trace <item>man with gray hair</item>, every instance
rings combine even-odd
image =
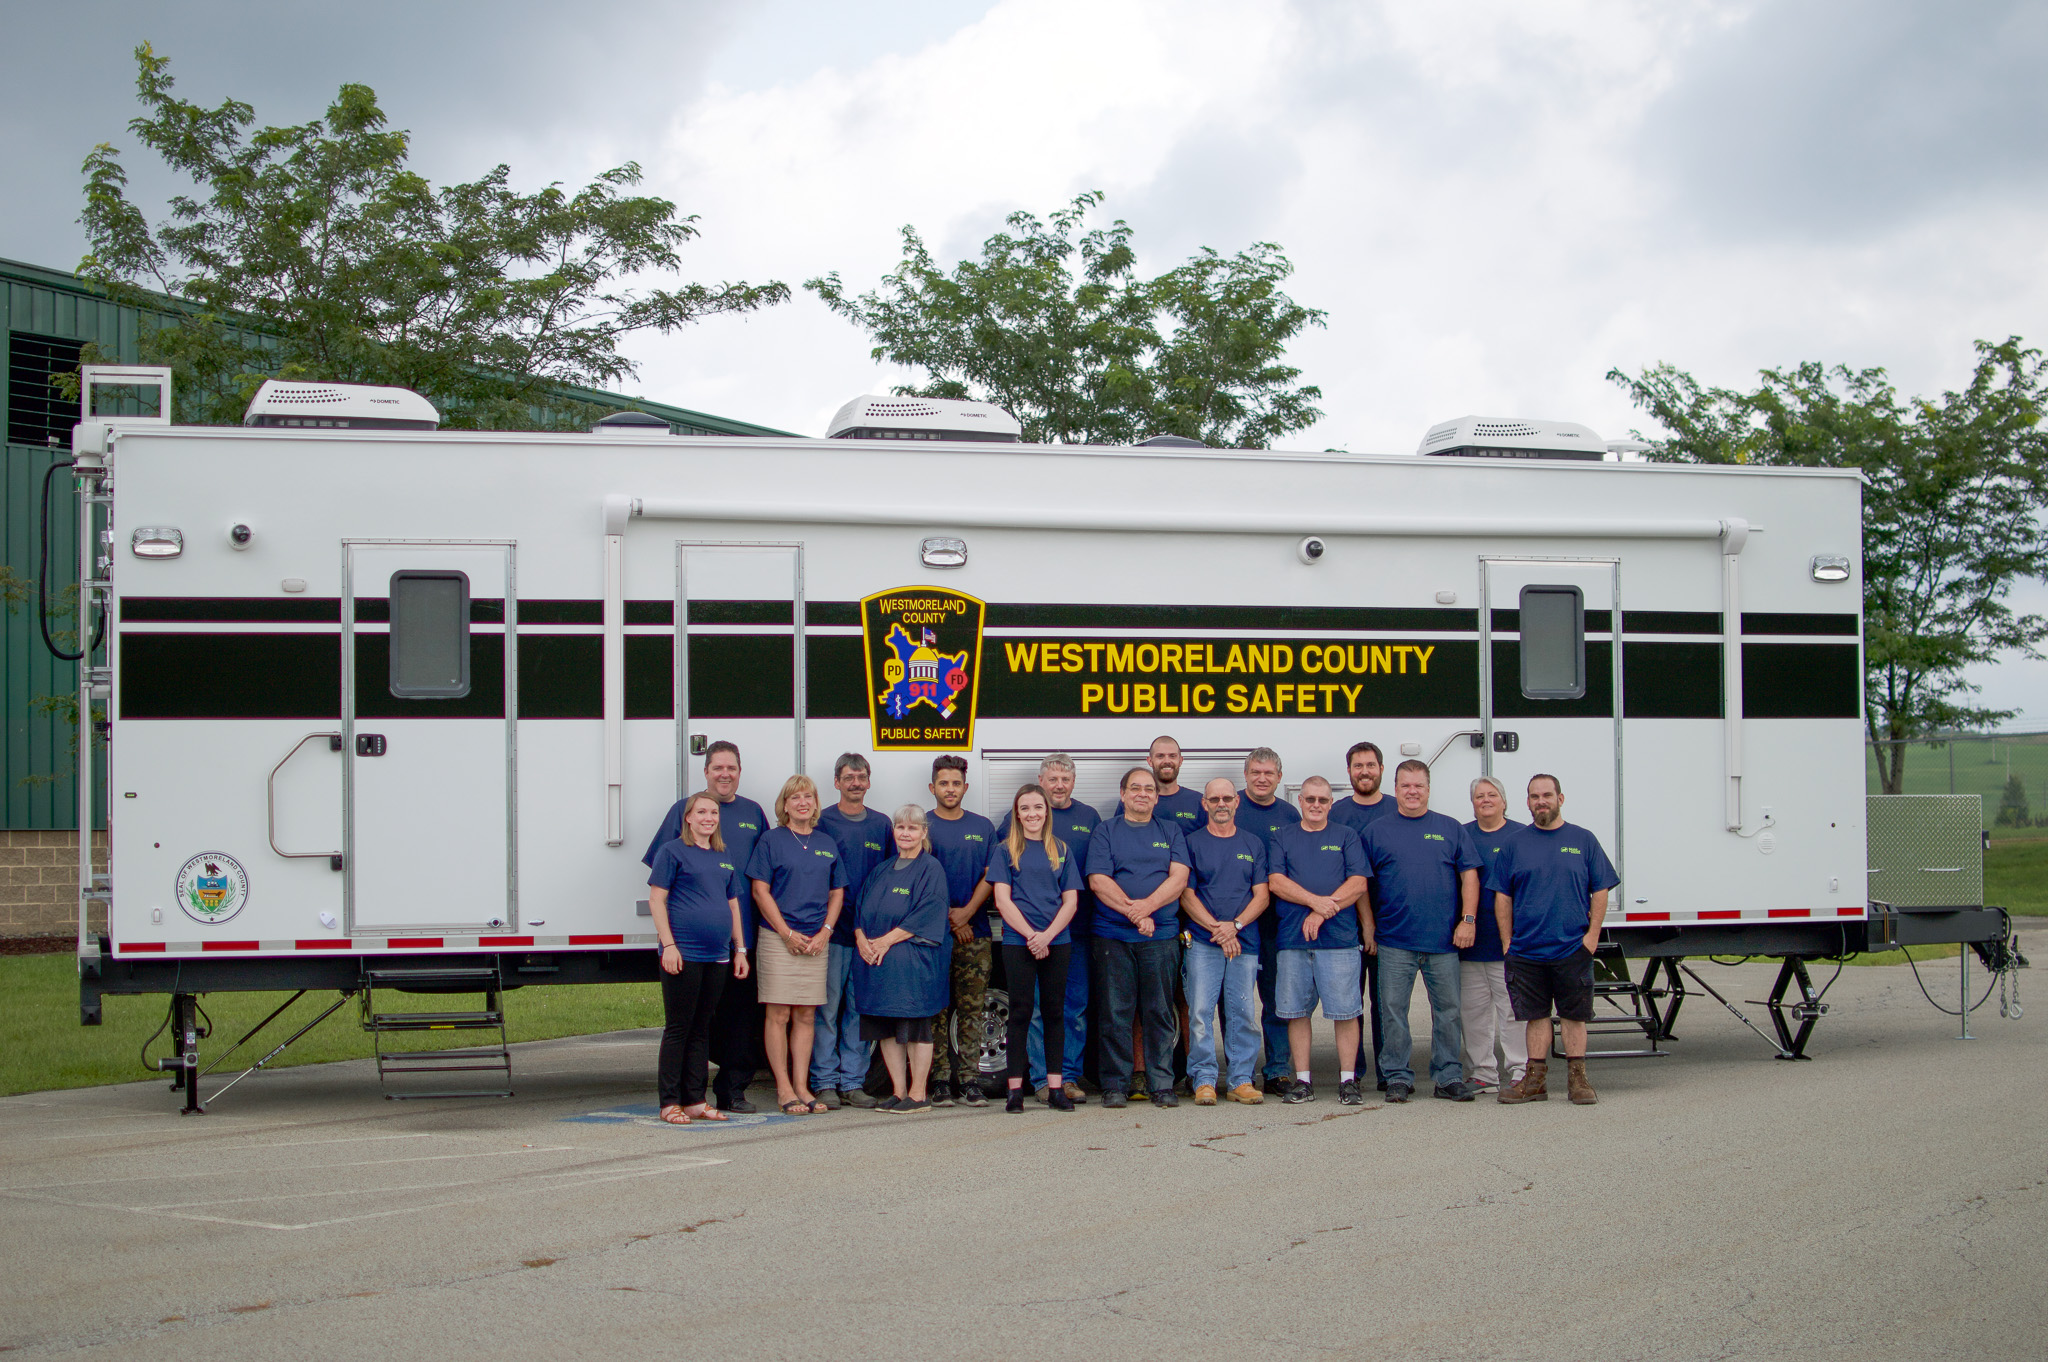
[[[1281,828],[1300,824],[1300,811],[1279,793],[1284,768],[1276,750],[1261,745],[1247,754],[1244,764],[1245,786],[1239,797],[1236,825],[1262,838],[1270,864],[1275,836]],[[1293,1086],[1287,1023],[1276,1011],[1278,932],[1270,929],[1256,934],[1258,953],[1258,987],[1264,1055],[1262,1075],[1266,1092],[1283,1097]]]
[[[1511,1086],[1522,1079],[1528,1063],[1525,1028],[1516,1022],[1505,981],[1504,948],[1491,912],[1481,912],[1473,945],[1460,948],[1460,1002],[1466,1071],[1469,1081],[1481,1090]],[[1503,849],[1524,825],[1505,818],[1506,800],[1502,786],[1491,776],[1481,776],[1472,781],[1469,792],[1475,820],[1465,824],[1481,860],[1480,878],[1483,886],[1491,877]]]
[[[1083,887],[1069,929],[1079,966],[1069,969],[1064,1006],[1064,1093],[1076,1104],[1086,1099],[1078,1080],[1087,1064],[1088,1014],[1090,993],[1087,964],[1093,932],[1093,894]],[[1072,758],[1062,751],[1045,755],[1039,766],[1039,783],[1046,792],[1049,806],[1048,828],[1080,865],[1084,863],[1092,835],[1101,818],[1092,806],[1072,798],[1077,772]],[[1028,1046],[1029,1085],[1042,1101],[1047,1099],[1043,1020],[1044,1006],[1032,1018]],[[997,842],[1007,839],[1011,819],[1006,811],[998,827]]]

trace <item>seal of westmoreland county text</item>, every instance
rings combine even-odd
[[[249,895],[248,877],[242,865],[232,857],[216,851],[208,851],[187,859],[177,874],[174,892],[180,906],[188,916],[201,923],[216,924],[233,919],[246,905]]]

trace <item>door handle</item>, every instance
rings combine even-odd
[[[306,744],[317,739],[327,739],[330,752],[340,753],[344,737],[339,732],[317,732],[305,736],[272,768],[267,785],[268,841],[273,852],[283,858],[304,859],[324,857],[328,859],[332,870],[338,871],[343,868],[343,854],[339,852],[302,852],[286,851],[277,845],[275,835],[275,783],[278,773]]]

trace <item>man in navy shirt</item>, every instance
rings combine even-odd
[[[1087,965],[1095,905],[1092,894],[1084,887],[1079,893],[1076,913],[1068,929],[1078,964],[1069,969],[1064,1008],[1065,1044],[1064,1093],[1071,1102],[1084,1103],[1085,1094],[1077,1079],[1087,1070],[1094,1082],[1100,1077],[1087,1052],[1090,987]],[[1071,756],[1055,751],[1040,761],[1039,782],[1048,797],[1051,828],[1077,866],[1084,867],[1090,841],[1101,817],[1091,805],[1072,799],[1077,775]],[[1044,1053],[1043,1006],[1033,1014],[1027,1053],[1030,1085],[1043,1101],[1047,1074]],[[1010,814],[1006,811],[997,828],[997,841],[1005,841],[1009,832]]]
[[[1247,755],[1244,765],[1245,787],[1240,793],[1236,825],[1261,837],[1270,858],[1272,838],[1280,827],[1300,822],[1300,811],[1279,794],[1283,769],[1280,755],[1270,747],[1256,747]],[[1264,1048],[1263,1079],[1267,1092],[1282,1096],[1290,1085],[1290,1057],[1286,1023],[1275,1010],[1277,970],[1277,933],[1268,931],[1258,934],[1258,987],[1261,1011],[1260,1024]]]
[[[856,953],[853,932],[861,893],[873,868],[895,852],[891,820],[886,814],[866,808],[865,799],[871,783],[871,767],[864,755],[849,752],[835,761],[834,784],[841,798],[821,813],[818,826],[829,833],[837,844],[846,877],[846,894],[829,949],[826,1003],[816,1011],[811,1088],[830,1110],[845,1104],[871,1108],[876,1102],[863,1089],[870,1062],[870,1046],[860,1040],[859,1014],[853,1003],[851,976]]]
[[[1188,1067],[1196,1105],[1215,1105],[1219,1073],[1216,1025],[1220,1000],[1223,1032],[1223,1074],[1231,1101],[1259,1104],[1264,1098],[1251,1081],[1258,1054],[1257,979],[1261,917],[1269,903],[1267,851],[1263,837],[1235,825],[1238,797],[1228,778],[1216,778],[1205,787],[1204,802],[1210,820],[1207,827],[1187,838],[1191,877],[1179,900],[1190,921],[1183,977],[1189,1013]]]
[[[1505,818],[1506,801],[1502,787],[1492,776],[1480,776],[1471,783],[1470,796],[1475,819],[1465,824],[1481,860],[1482,901],[1474,944],[1459,949],[1461,1014],[1467,1075],[1474,1085],[1483,1089],[1511,1085],[1523,1077],[1528,1059],[1522,1028],[1516,1025],[1505,983],[1502,941],[1495,922],[1488,884],[1504,846],[1524,825]],[[1496,1048],[1502,1058],[1497,1068]]]
[[[1318,1004],[1335,1026],[1339,1068],[1339,1100],[1349,1106],[1363,1101],[1355,1067],[1361,1016],[1360,949],[1367,935],[1358,907],[1365,893],[1370,870],[1356,833],[1328,819],[1334,795],[1327,779],[1312,775],[1300,788],[1302,820],[1276,832],[1270,864],[1269,885],[1278,905],[1278,1012],[1287,1020],[1294,1079],[1283,1100],[1293,1104],[1316,1100],[1311,1077],[1311,1015]]]
[[[1469,1103],[1479,1090],[1463,1079],[1457,948],[1472,945],[1476,930],[1480,859],[1469,834],[1455,818],[1429,810],[1430,774],[1427,764],[1411,759],[1396,767],[1396,814],[1370,823],[1362,839],[1376,884],[1374,915],[1381,981],[1380,1013],[1383,1041],[1378,1060],[1390,1103],[1406,1102],[1414,1091],[1413,1046],[1408,1023],[1409,1004],[1417,973],[1423,976],[1430,1000],[1432,1050],[1430,1068],[1436,1097]]]
[[[1522,1081],[1500,1091],[1497,1101],[1508,1104],[1547,1100],[1547,1062],[1553,1006],[1560,1020],[1568,1066],[1569,1099],[1578,1105],[1598,1101],[1585,1070],[1586,1024],[1592,1017],[1594,955],[1606,913],[1609,893],[1620,881],[1597,838],[1588,830],[1562,821],[1562,786],[1554,775],[1538,774],[1529,781],[1527,800],[1533,822],[1508,843],[1495,863],[1488,887],[1494,892],[1496,923],[1505,948],[1505,976],[1516,1019],[1526,1022],[1529,1063]]]
[[[1178,973],[1177,904],[1188,879],[1189,862],[1184,840],[1178,829],[1152,816],[1158,783],[1149,767],[1128,770],[1120,783],[1122,815],[1101,823],[1092,835],[1086,865],[1089,885],[1096,897],[1093,987],[1100,999],[1103,1031],[1099,1044],[1104,1107],[1126,1107],[1132,1077],[1134,1016],[1143,1023],[1148,1091],[1155,1106],[1178,1106],[1171,1075],[1174,985]]]
[[[992,963],[992,940],[986,907],[993,891],[984,876],[996,834],[992,821],[961,806],[968,788],[965,758],[949,754],[934,759],[929,788],[936,802],[926,821],[933,856],[945,871],[950,892],[949,924],[953,934],[951,962],[951,1005],[934,1019],[935,1049],[929,1089],[933,1106],[952,1106],[956,1097],[975,1108],[987,1104],[981,1085],[985,1008]]]
[[[1330,820],[1350,827],[1363,838],[1366,827],[1378,819],[1393,813],[1396,805],[1381,789],[1384,769],[1382,749],[1368,740],[1354,743],[1346,752],[1346,772],[1351,792],[1336,801]],[[1380,994],[1378,960],[1374,947],[1368,945],[1363,961],[1370,1046],[1362,1034],[1358,1071],[1377,1070],[1377,1057],[1383,1039],[1379,1007]],[[1362,911],[1371,913],[1375,889],[1371,885]],[[1377,1090],[1385,1091],[1388,1086],[1383,1072],[1376,1077]]]
[[[711,1087],[719,1110],[747,1114],[756,1109],[743,1095],[764,1059],[762,1048],[765,1020],[752,973],[745,978],[728,978],[714,1011],[709,1056],[719,1068]],[[740,750],[731,741],[713,741],[706,752],[704,770],[706,787],[720,804],[721,836],[733,865],[746,866],[755,842],[770,824],[760,804],[737,793],[741,772]],[[660,848],[681,835],[683,799],[672,805],[642,860],[651,867]],[[742,919],[749,955],[756,944],[758,922],[749,896],[741,896]]]
[[[1177,783],[1183,762],[1181,747],[1173,736],[1163,735],[1152,741],[1145,761],[1155,778],[1158,795],[1152,816],[1176,828],[1184,838],[1207,824],[1207,816],[1201,793]],[[1125,810],[1120,799],[1113,816],[1121,816]]]

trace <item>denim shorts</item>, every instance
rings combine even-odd
[[[1325,1018],[1332,1021],[1355,1020],[1363,1015],[1360,950],[1353,948],[1330,949],[1288,949],[1276,953],[1277,982],[1275,1012],[1282,1019],[1290,1020],[1309,1017],[1320,1001]]]

